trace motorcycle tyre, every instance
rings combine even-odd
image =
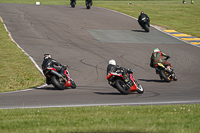
[[[72,8],[75,8],[75,2],[72,2],[71,5]]]
[[[87,4],[86,5],[86,9],[90,9],[91,8],[91,4],[89,3]]]
[[[144,30],[147,32],[149,32],[149,28],[147,24],[144,25]]]
[[[178,80],[177,76],[175,74],[173,80],[176,81]]]
[[[117,79],[115,83],[115,86],[117,90],[121,93],[125,95],[128,95],[129,93],[130,88],[124,83],[125,82],[119,79]],[[128,90],[125,90],[122,86],[123,84],[126,88],[127,87]]]
[[[74,81],[71,81],[71,87],[72,89],[76,89],[76,85]]]
[[[171,82],[171,79],[165,75],[165,74],[163,70],[160,71],[160,76],[165,80],[163,81],[169,82],[167,83]]]
[[[58,80],[59,78],[56,76],[52,76],[51,81],[54,87],[60,90],[64,90],[65,86],[65,84],[61,84]]]
[[[142,88],[142,90],[138,89],[137,90],[137,91],[139,94],[143,94],[144,92],[144,91],[143,87],[140,85],[139,84],[137,88],[141,88]]]

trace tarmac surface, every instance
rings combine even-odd
[[[35,88],[22,91],[4,93],[0,93],[0,109],[7,108],[30,108],[53,107],[88,106],[111,105],[135,105],[158,104],[177,104],[200,103],[200,48],[186,43],[167,34],[151,26],[149,33],[144,32],[138,24],[136,19],[126,15],[106,9],[95,7],[88,10],[83,6],[76,6],[75,8],[65,5],[40,5],[40,6],[24,4],[8,4],[0,3],[0,15],[2,18],[13,38],[35,61],[40,67],[43,60],[43,55],[47,53],[51,54],[53,58],[62,64],[69,66],[70,75],[77,84],[77,89],[72,89],[58,90],[51,86],[45,86],[41,88]],[[110,59],[115,59],[119,65],[130,69],[135,68],[134,76],[144,89],[144,94],[133,93],[128,95],[122,95],[115,89],[108,85],[106,78],[106,67]],[[178,78],[177,82],[166,83],[160,80],[154,69],[149,66],[150,62],[150,57],[153,49],[157,47],[172,57],[168,61],[173,64],[173,68]]]

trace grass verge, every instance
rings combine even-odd
[[[196,133],[200,131],[200,125],[199,127],[200,119],[200,104],[194,104],[192,105],[179,105],[145,106],[109,106],[87,107],[78,107],[58,108],[54,108],[22,109],[6,109],[0,110],[0,127],[1,133],[13,132],[18,133],[24,133],[28,132],[31,133],[62,132],[60,133],[69,132],[88,132],[117,133],[157,133]]]
[[[45,82],[44,78],[31,61],[27,55],[21,51],[14,42],[12,42],[5,29],[2,22],[0,22],[0,48],[1,50],[0,55],[1,59],[0,68],[0,92],[4,92],[11,91],[26,89],[41,85],[41,84]]]
[[[153,106],[111,106],[89,107],[58,108],[18,109],[0,109],[0,133],[7,133],[18,132],[23,133],[27,132],[31,133],[50,132],[117,132],[153,133],[195,133],[200,131],[199,120],[200,104],[195,104],[191,105],[175,105]],[[200,24],[198,23],[200,18],[199,14],[200,10],[198,7],[199,1],[195,1],[195,4],[189,4],[190,0],[186,0],[187,4],[181,4],[181,1],[176,0],[164,1],[136,1],[134,0],[132,5],[128,5],[128,1],[94,1],[94,6],[98,6],[115,10],[128,14],[137,18],[141,10],[145,11],[150,16],[152,24],[161,26],[172,29],[199,37]],[[42,76],[25,54],[12,42],[8,36],[8,34],[5,30],[2,23],[0,23],[0,48],[1,50],[0,55],[2,58],[0,66],[0,92],[16,90],[30,88],[39,85],[44,82],[44,78]],[[69,4],[69,2],[64,0],[40,0],[41,4],[47,4],[62,5]],[[0,3],[16,3],[35,4],[35,0],[0,0]],[[84,5],[84,1],[77,1],[78,5]]]

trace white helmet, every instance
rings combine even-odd
[[[114,65],[116,65],[116,61],[112,59],[110,61],[109,59],[109,64]]]
[[[155,48],[153,52],[159,52],[161,51],[157,48]]]

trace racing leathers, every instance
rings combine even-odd
[[[50,58],[46,59],[45,58],[42,64],[42,68],[43,70],[48,67],[52,67],[56,69],[56,71],[60,73],[65,77],[67,76],[64,74],[64,70],[66,70],[66,66],[61,65],[61,64],[54,59]],[[51,79],[46,78],[47,85],[48,84],[52,83],[51,82]]]
[[[147,21],[148,27],[150,27],[149,22],[150,24],[150,20],[148,16],[146,15],[148,14],[143,14],[145,13],[141,14],[138,18],[138,22],[141,27],[142,27],[142,19],[146,17]]]
[[[165,53],[160,51],[161,52],[153,52],[150,59],[151,59],[150,66],[153,68],[155,68],[155,65],[158,63],[162,63],[165,67],[170,66],[171,68],[172,65],[166,61],[169,57],[170,59],[170,56]],[[165,59],[162,57],[167,57]]]
[[[91,6],[93,4],[92,0],[85,0],[87,6],[87,3],[91,3]]]

